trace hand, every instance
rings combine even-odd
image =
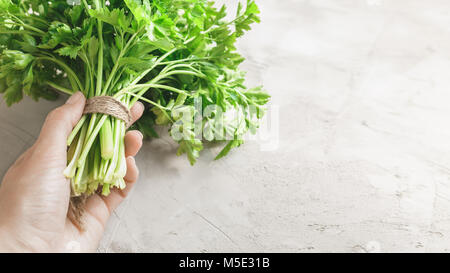
[[[39,137],[35,144],[20,157],[7,172],[0,187],[0,252],[66,252],[71,251],[92,252],[96,250],[111,212],[116,208],[127,195],[138,176],[138,171],[134,158],[142,146],[142,134],[137,131],[129,131],[125,137],[125,143],[128,169],[125,179],[127,186],[124,190],[113,189],[110,195],[106,197],[95,194],[88,198],[82,220],[85,231],[80,231],[67,217],[70,195],[70,182],[63,175],[67,160],[67,152],[66,141],[73,128],[81,117],[85,103],[85,97],[79,92],[73,95],[64,105],[56,109],[49,114],[44,124]],[[134,123],[142,115],[144,108],[141,103],[137,103],[131,110]]]

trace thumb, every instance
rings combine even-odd
[[[71,96],[64,105],[57,108],[50,112],[47,117],[41,131],[38,141],[39,145],[43,145],[47,147],[52,147],[58,149],[62,149],[62,151],[66,151],[66,141],[72,130],[82,116],[86,100],[84,96],[81,92],[77,92]]]

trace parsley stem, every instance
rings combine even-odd
[[[70,146],[72,143],[75,137],[78,134],[79,130],[83,127],[85,120],[86,122],[87,116],[88,115],[83,115],[82,117],[73,130],[69,136],[67,142],[67,146]]]
[[[103,49],[104,45],[103,43],[102,24],[101,20],[97,20],[98,24],[98,33],[99,47],[98,54],[97,73],[97,79],[96,94],[99,95],[105,95],[106,91],[102,92],[103,71]]]
[[[71,95],[73,94],[73,91],[71,90],[56,84],[56,83],[49,81],[45,81],[46,85],[47,84],[58,91],[59,91],[66,94]]]
[[[105,85],[103,91],[104,94],[106,94],[113,78],[114,78],[115,74],[116,73],[120,63],[120,61],[123,56],[128,49],[131,44],[137,36],[141,30],[137,32],[130,38],[125,46],[121,51],[118,57]]]
[[[104,123],[109,116],[107,115],[102,115],[99,121],[94,128],[90,135],[87,139],[83,147],[83,151],[78,161],[78,165],[79,167],[83,165],[85,163],[86,159],[87,156],[97,136]]]
[[[55,58],[54,58],[43,56],[39,57],[37,57],[36,60],[40,60],[39,59],[43,60],[47,60],[55,63],[62,67],[63,69],[68,75],[69,76],[73,78],[78,86],[79,90],[83,92],[83,87],[79,79],[73,70],[67,65],[63,62]],[[76,91],[78,90],[73,90]]]
[[[138,99],[153,105],[161,109],[168,110],[170,110],[170,108],[165,107],[148,99],[144,97],[141,96],[143,95],[139,95],[129,92],[127,92],[125,93],[135,97],[138,97]]]
[[[24,34],[33,35],[34,33],[24,30],[0,30],[0,34]]]
[[[137,77],[135,79],[130,85],[132,85],[136,84],[150,72],[156,67],[165,59],[177,50],[177,48],[173,48],[173,49],[169,51],[165,54],[158,58],[156,62],[148,69],[143,72]]]

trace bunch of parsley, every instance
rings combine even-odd
[[[241,145],[244,133],[254,130],[270,97],[259,88],[248,89],[244,84],[244,73],[237,68],[244,58],[236,52],[235,43],[254,22],[259,22],[259,10],[253,0],[248,0],[243,6],[240,2],[234,20],[227,21],[225,5],[217,9],[212,1],[198,0],[82,0],[78,3],[68,0],[45,1],[37,0],[0,0],[0,90],[8,106],[18,102],[26,95],[35,98],[55,99],[59,92],[71,94],[80,89],[88,98],[104,95],[114,97],[130,108],[139,99],[149,104],[143,118],[134,126],[147,136],[156,137],[154,125],[168,125],[173,136],[178,132],[182,132],[182,137],[174,138],[179,144],[178,155],[186,153],[190,162],[194,164],[204,145],[196,130],[199,126],[204,139],[208,141],[221,141],[225,135],[228,143],[216,158],[224,157],[232,148]],[[90,114],[82,117],[68,140],[68,166],[64,173],[72,182],[72,188],[75,195],[94,193],[101,185],[103,194],[107,195],[111,187],[123,188],[126,169],[123,140],[126,128],[123,121],[101,114]],[[233,122],[225,118],[217,118],[231,112],[240,113],[240,122]],[[206,116],[201,111],[209,106],[215,106]]]

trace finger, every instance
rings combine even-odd
[[[87,225],[93,222],[99,222],[103,226],[105,226],[111,214],[120,204],[127,196],[138,178],[139,172],[133,157],[127,157],[127,173],[124,179],[127,184],[125,189],[121,190],[116,188],[112,189],[108,196],[104,196],[95,194],[90,197],[89,198],[86,204],[86,213],[84,216],[83,222]]]
[[[38,139],[38,143],[43,144],[49,144],[50,147],[58,147],[63,150],[67,149],[66,148],[66,143],[67,139],[71,132],[73,128],[80,119],[83,113],[84,108],[86,100],[84,96],[81,92],[77,92],[71,96],[63,106],[57,108],[49,113],[43,126],[40,135]]]
[[[132,123],[134,123],[141,117],[143,113],[145,108],[143,104],[140,102],[136,102],[130,110],[131,115]]]
[[[125,155],[126,157],[131,156],[136,156],[136,155],[141,148],[142,147],[143,137],[142,133],[136,130],[132,130],[134,131],[129,131],[125,136],[124,142],[125,144]]]
[[[137,180],[139,175],[139,172],[135,162],[134,158],[130,156],[127,159],[127,173],[124,179],[126,183],[125,189],[121,190],[117,188],[112,189],[110,194],[107,196],[101,196],[101,197],[105,203],[109,210],[109,213],[112,213],[128,195],[134,184]]]
[[[136,164],[135,158],[131,156],[130,156],[126,158],[127,164],[127,172],[124,178],[124,179],[127,184],[127,185],[126,189],[138,180],[139,174],[139,170]]]
[[[84,227],[88,227],[87,232],[91,232],[96,231],[94,237],[101,237],[103,231],[110,216],[112,212],[99,194],[93,194],[87,199],[84,212],[82,216],[81,222]]]
[[[129,156],[127,159],[127,172],[124,178],[124,179],[126,183],[126,188],[121,191],[122,195],[122,196],[126,197],[129,193],[137,181],[139,177],[139,170],[136,164],[134,157]]]

